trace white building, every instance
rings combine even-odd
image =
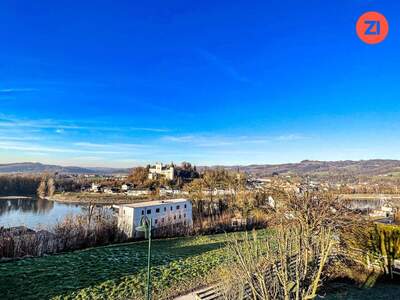
[[[216,188],[212,190],[203,190],[202,193],[206,195],[211,195],[211,194],[215,196],[232,195],[236,194],[234,190],[232,189],[218,189]]]
[[[394,214],[393,208],[388,206],[383,205],[383,206],[380,207],[372,210],[369,214],[370,217],[373,218],[388,218],[393,216]]]
[[[99,192],[101,188],[102,187],[98,184],[94,183],[93,182],[90,190],[93,192]]]
[[[183,226],[193,226],[192,211],[192,205],[190,201],[186,199],[171,199],[169,200],[157,200],[131,204],[123,205],[119,205],[118,226],[128,237],[135,237],[136,235],[135,228],[140,225],[141,219],[145,216],[152,219],[153,228],[158,228],[170,225],[179,224]]]
[[[103,193],[110,194],[114,193],[113,192],[111,188],[110,187],[106,187],[103,189]]]
[[[184,195],[188,195],[188,193],[187,191],[183,191],[178,189],[164,188],[160,188],[159,193],[160,196],[171,196]]]
[[[121,190],[122,192],[126,192],[132,189],[132,184],[128,184],[130,183],[126,184],[122,184],[121,186]]]
[[[129,196],[139,196],[148,195],[152,192],[149,190],[129,190],[125,193]]]
[[[164,176],[165,177],[169,180],[173,180],[174,178],[175,170],[173,166],[174,165],[164,165],[161,163],[156,163],[156,165],[149,168],[149,171],[148,178],[152,180],[155,179],[156,179],[160,176]]]

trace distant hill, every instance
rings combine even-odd
[[[239,169],[239,170],[247,172],[256,176],[269,176],[275,173],[282,174],[313,175],[352,175],[356,176],[363,175],[382,175],[396,172],[400,172],[400,160],[395,160],[376,159],[372,160],[367,160],[353,161],[349,160],[341,161],[323,161],[305,160],[298,163],[276,164],[274,165],[270,164],[266,164],[242,166],[220,166],[226,169],[235,170]]]
[[[74,174],[122,174],[129,173],[130,169],[114,168],[104,168],[96,167],[90,168],[71,166],[48,165],[39,163],[26,162],[24,163],[20,163],[0,164],[0,173],[44,173],[46,172],[51,173]]]
[[[228,166],[212,166],[208,168],[214,168],[219,167],[230,170],[239,170],[247,172],[256,176],[270,176],[276,173],[282,175],[288,174],[332,176],[341,175],[355,175],[353,176],[365,175],[369,176],[374,175],[381,175],[398,172],[400,173],[400,160],[395,160],[375,159],[373,160],[367,160],[353,161],[349,160],[343,161],[323,161],[305,160],[298,163],[276,164],[259,164],[243,166],[244,165]],[[25,163],[20,163],[0,164],[0,173],[40,173],[47,172],[52,173],[56,172],[66,174],[126,174],[130,172],[130,168],[112,168],[90,167],[62,166],[27,162]],[[207,166],[198,167],[199,171],[204,170]]]

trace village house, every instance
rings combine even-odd
[[[159,191],[159,195],[162,196],[172,196],[183,195],[187,195],[190,194],[186,191],[183,191],[179,189],[165,188],[160,188]]]
[[[192,211],[192,205],[190,201],[186,199],[171,199],[167,200],[157,200],[124,205],[119,205],[118,222],[118,227],[130,238],[138,236],[135,228],[139,226],[142,218],[145,216],[152,220],[153,228],[159,228],[172,225],[187,226],[193,226]]]
[[[216,188],[212,190],[205,190],[207,189],[202,190],[202,193],[206,195],[210,195],[212,194],[214,196],[234,195],[235,193],[236,192],[232,189],[218,189]]]
[[[369,216],[372,218],[388,218],[393,217],[394,213],[393,208],[389,206],[385,205],[383,205],[381,206],[376,208],[369,212]]]
[[[111,187],[104,187],[103,189],[103,193],[108,194],[115,194],[119,193],[119,190],[117,188]]]
[[[95,192],[96,193],[101,191],[101,186],[100,184],[92,183],[90,191],[93,192]]]
[[[81,189],[80,188],[81,192],[90,192],[92,191],[92,187],[90,183],[89,185],[88,183],[86,184],[82,184]]]
[[[125,183],[127,184],[122,184],[121,186],[121,190],[122,192],[126,192],[132,189],[133,187],[133,185],[129,183]]]
[[[136,190],[132,189],[130,190],[129,190],[125,193],[129,196],[139,196],[148,195],[152,192],[151,191],[146,189],[140,190]]]
[[[175,169],[173,165],[164,165],[161,163],[156,163],[156,165],[149,168],[149,172],[148,177],[149,179],[154,180],[160,177],[164,177],[169,180],[173,180],[175,175]]]

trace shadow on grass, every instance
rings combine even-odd
[[[105,281],[111,280],[117,282],[125,276],[133,276],[144,270],[147,264],[147,241],[130,244],[96,248],[59,255],[17,261],[0,265],[0,299],[50,299],[55,296],[64,295],[85,288],[94,286]],[[185,245],[191,239],[172,239],[170,240],[161,240],[153,242],[152,263],[154,269],[168,264],[174,261],[200,255],[223,247],[223,241],[212,241],[202,244]]]
[[[341,281],[328,283],[325,288],[324,297],[325,300],[366,300],[395,299],[400,299],[400,277],[396,276],[393,280],[386,278],[379,280],[374,286],[369,288],[365,288],[357,287],[356,284],[349,281]]]

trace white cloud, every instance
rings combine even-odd
[[[96,150],[80,149],[76,149],[68,147],[62,147],[60,146],[56,147],[49,145],[39,145],[35,144],[16,141],[0,141],[0,149],[5,150],[14,150],[26,152],[36,152],[59,153],[85,153],[108,154],[122,154],[126,152],[122,151],[118,151],[114,150],[115,151]]]
[[[54,129],[58,134],[57,130],[78,130],[82,131],[93,130],[101,131],[120,132],[138,131],[149,132],[157,132],[161,133],[170,131],[170,129],[164,128],[140,127],[134,127],[129,125],[119,124],[109,124],[105,123],[101,124],[97,124],[87,122],[79,121],[65,120],[43,119],[21,119],[7,116],[0,114],[0,127],[11,127],[47,129]]]
[[[298,134],[289,134],[285,135],[281,135],[276,138],[276,140],[283,141],[293,141],[306,139],[306,137],[302,135]]]
[[[162,140],[173,143],[183,143],[190,144],[201,147],[220,147],[237,145],[250,144],[264,144],[270,142],[271,138],[255,136],[246,136],[208,135],[184,135],[180,136],[163,136]]]
[[[148,148],[151,146],[149,145],[144,144],[126,143],[106,143],[102,144],[102,143],[82,142],[75,142],[72,144],[78,147],[104,149],[127,149],[132,150],[137,149]]]
[[[173,142],[183,143],[192,142],[196,140],[195,136],[191,135],[188,135],[184,136],[165,136],[164,135],[163,140]]]
[[[166,142],[173,143],[186,144],[199,147],[220,147],[220,148],[244,146],[251,147],[251,145],[262,145],[271,144],[277,141],[287,142],[301,140],[306,139],[305,135],[297,134],[288,134],[277,136],[262,136],[240,135],[236,136],[232,135],[202,135],[188,134],[190,135],[172,136],[165,136],[161,139]]]
[[[9,136],[1,135],[0,137],[0,141],[36,141],[43,140],[42,138],[38,137],[34,137],[30,135],[28,136]]]
[[[0,94],[16,93],[23,92],[29,92],[38,91],[38,89],[32,88],[2,88],[4,89],[0,89]]]

